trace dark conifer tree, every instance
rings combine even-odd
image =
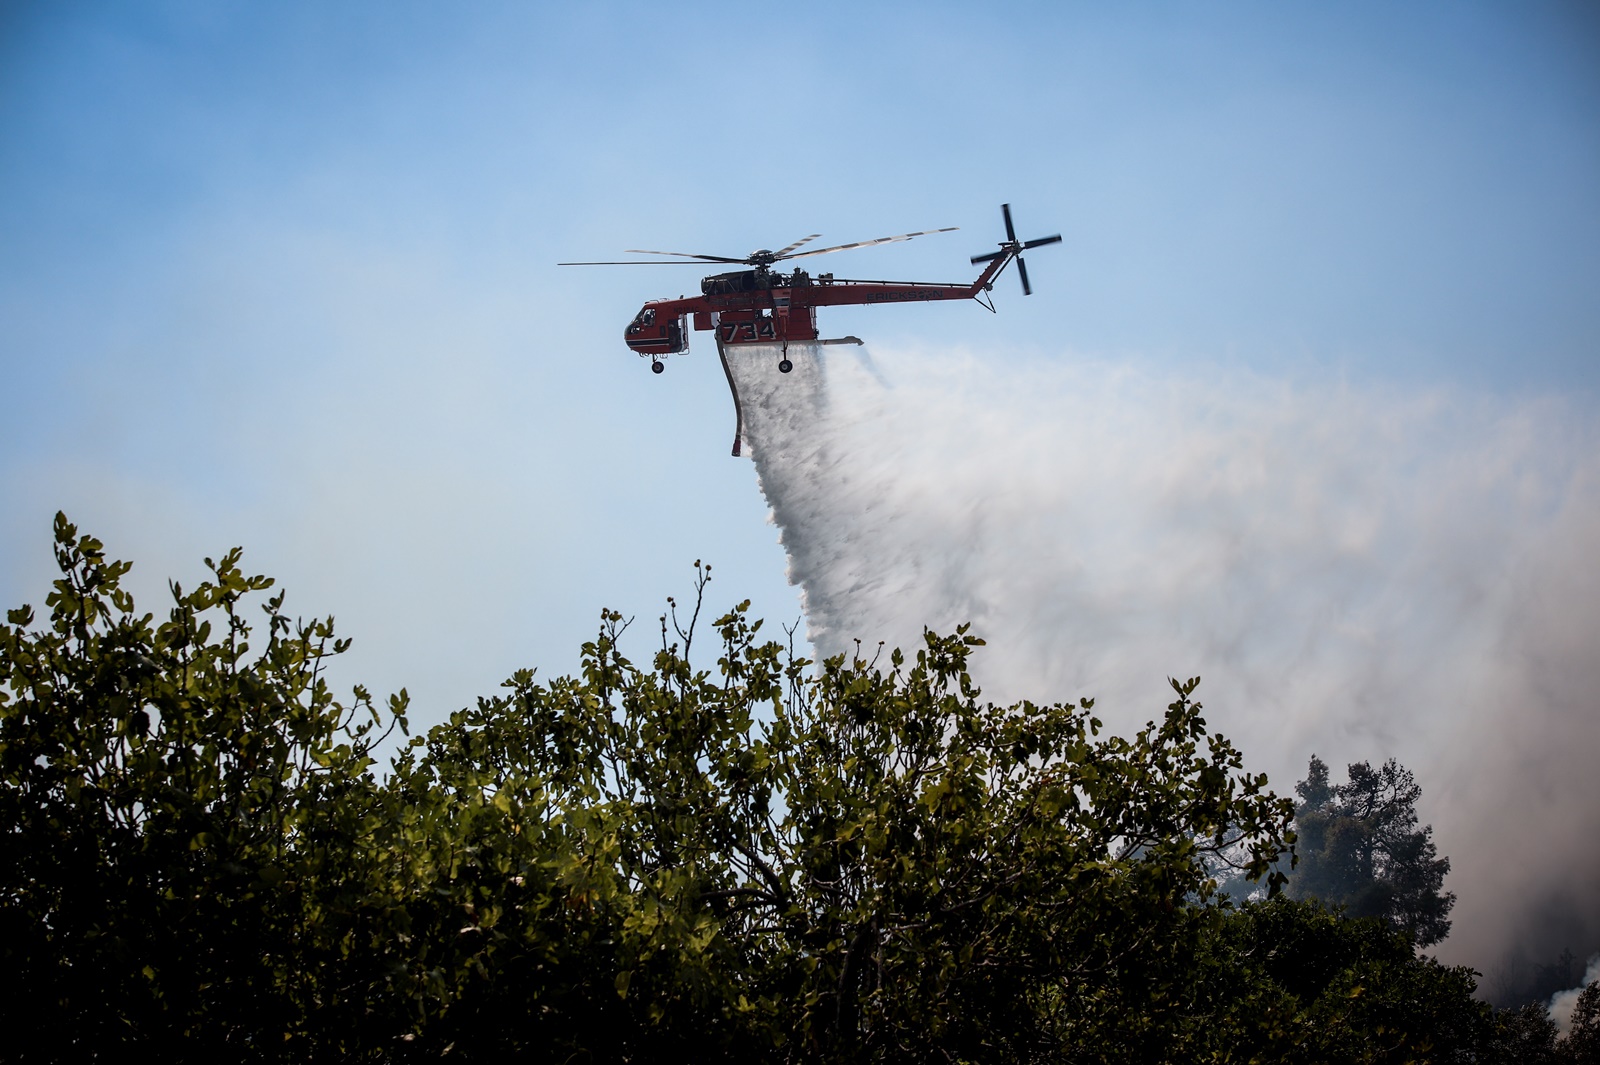
[[[1417,827],[1416,803],[1422,792],[1412,773],[1391,759],[1375,770],[1368,761],[1348,765],[1346,784],[1332,784],[1327,765],[1313,754],[1306,779],[1297,785],[1299,800],[1296,813],[1299,863],[1289,888],[1296,897],[1314,898],[1343,907],[1347,917],[1378,917],[1413,935],[1420,946],[1434,945],[1448,935],[1455,894],[1441,890],[1450,866],[1449,858],[1439,857],[1428,826]]]

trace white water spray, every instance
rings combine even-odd
[[[1515,940],[1537,951],[1600,947],[1600,595],[1600,445],[1592,425],[1561,403],[1273,381],[1235,371],[1186,376],[1077,360],[1002,365],[955,353],[879,353],[889,389],[842,350],[790,345],[793,374],[779,375],[777,348],[742,348],[730,356],[745,406],[747,438],[820,654],[850,650],[855,639],[914,648],[924,624],[945,632],[967,620],[989,641],[974,670],[991,699],[1094,697],[1112,727],[1128,731],[1163,709],[1168,675],[1200,675],[1209,718],[1287,793],[1314,751],[1331,763],[1394,756],[1416,771],[1460,900],[1443,955],[1483,967]]]

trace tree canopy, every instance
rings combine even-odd
[[[165,621],[138,612],[120,582],[129,568],[58,515],[55,546],[61,569],[42,622],[23,606],[0,632],[1,1016],[9,1033],[0,1061],[97,1061],[136,1046],[178,1061],[416,1060],[699,1061],[1497,1061],[1516,1032],[1471,998],[1473,974],[1416,956],[1409,935],[1376,921],[1351,921],[1279,894],[1292,810],[1203,719],[1193,680],[1177,682],[1167,710],[1130,738],[1106,735],[1089,702],[999,706],[983,701],[966,668],[977,638],[929,633],[913,656],[809,662],[760,634],[743,603],[714,620],[713,669],[696,666],[696,628],[710,567],[700,568],[691,617],[663,616],[660,646],[644,666],[623,655],[624,619],[607,611],[576,675],[541,681],[529,669],[376,766],[379,741],[406,729],[407,698],[336,697],[324,680],[328,660],[346,648],[329,619],[292,620],[281,593],[265,599],[258,627],[245,607],[273,583],[244,573],[234,550],[191,592],[174,585]],[[1259,883],[1261,899],[1236,907],[1214,889],[1230,869]]]

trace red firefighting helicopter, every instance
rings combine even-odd
[[[686,320],[691,318],[696,331],[713,331],[735,405],[737,425],[732,453],[739,456],[744,427],[737,386],[728,364],[727,347],[772,343],[780,346],[779,372],[788,373],[793,368],[787,352],[788,343],[862,344],[855,336],[819,341],[815,308],[825,306],[964,299],[973,299],[993,312],[995,308],[987,295],[995,279],[1015,258],[1024,295],[1032,294],[1022,251],[1062,241],[1059,234],[1027,241],[1016,239],[1009,203],[1001,205],[1007,237],[997,251],[971,257],[971,264],[988,263],[976,280],[968,284],[837,279],[830,273],[813,277],[798,267],[791,272],[772,270],[775,263],[954,231],[955,226],[809,250],[799,250],[821,234],[811,234],[777,251],[762,249],[742,258],[700,254],[629,249],[627,253],[671,256],[675,259],[559,263],[563,266],[614,265],[692,265],[708,261],[752,268],[704,277],[700,296],[648,301],[625,330],[625,341],[632,350],[651,359],[651,370],[659,374],[665,370],[664,356],[687,352]]]

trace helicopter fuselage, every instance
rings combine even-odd
[[[636,353],[654,358],[686,351],[688,326],[697,331],[713,331],[722,345],[757,344],[815,341],[818,337],[816,309],[823,306],[857,305],[979,298],[1012,256],[1004,254],[990,262],[980,276],[971,283],[902,282],[837,279],[828,273],[814,277],[801,270],[786,272],[761,268],[712,275],[702,279],[700,296],[648,301],[625,330],[625,342]]]

